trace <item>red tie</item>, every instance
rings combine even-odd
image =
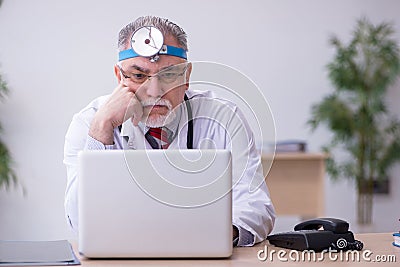
[[[168,133],[164,130],[161,128],[150,128],[148,132],[149,134],[157,140],[159,140],[161,144],[161,148],[163,149],[167,149],[169,146]]]

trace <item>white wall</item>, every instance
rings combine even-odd
[[[0,10],[0,70],[8,82],[11,92],[7,101],[0,104],[0,120],[4,129],[2,138],[7,144],[13,155],[18,176],[26,191],[25,197],[20,187],[14,190],[0,191],[0,239],[59,239],[72,237],[64,220],[63,200],[66,176],[62,162],[64,136],[72,115],[97,96],[108,93],[114,88],[113,65],[117,59],[116,48],[117,31],[124,25],[140,15],[153,14],[167,17],[181,25],[189,35],[190,59],[221,62],[238,69],[254,80],[268,99],[275,118],[278,140],[293,138],[306,140],[311,151],[318,151],[321,145],[328,141],[328,132],[322,129],[312,134],[306,126],[310,113],[311,104],[317,102],[332,89],[327,78],[325,66],[332,57],[334,51],[328,44],[328,38],[333,32],[343,39],[348,39],[356,19],[365,14],[374,24],[386,20],[396,23],[397,37],[400,41],[400,2],[395,0],[349,0],[257,1],[253,0],[241,1],[185,1],[181,0],[153,1],[151,5],[144,1],[121,0],[117,1],[97,1],[5,0]],[[326,192],[326,215],[344,218],[350,221],[355,230],[355,193],[353,184],[345,181],[334,183],[327,179]],[[400,167],[393,170],[393,191],[390,195],[376,198],[373,231],[393,231],[398,228],[400,196]],[[388,99],[392,111],[400,116],[400,82],[390,90]],[[288,230],[291,224],[285,225],[285,218],[279,218],[277,229]]]

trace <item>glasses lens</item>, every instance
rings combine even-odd
[[[123,70],[121,66],[118,66],[122,74],[125,78],[130,80],[132,82],[137,84],[141,84],[145,82],[150,78],[153,77],[157,77],[161,83],[167,84],[171,84],[184,83],[184,72],[185,74],[187,68],[187,64],[179,64],[181,65],[172,66],[166,69],[161,71],[154,75],[150,75],[150,76],[146,74],[138,72],[127,72]]]
[[[159,81],[167,84],[179,82],[183,82],[183,79],[182,79],[186,70],[186,66],[178,65],[179,66],[174,66],[158,73],[157,75],[159,78],[161,80]]]
[[[148,75],[141,73],[131,73],[130,76],[130,78],[133,82],[138,83],[142,83],[146,81],[148,77]]]

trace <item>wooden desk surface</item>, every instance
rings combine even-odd
[[[366,264],[370,266],[399,266],[400,258],[400,248],[392,246],[393,238],[391,233],[376,233],[372,234],[357,234],[356,238],[364,243],[364,250],[359,254],[360,258],[358,262],[356,257],[349,254],[350,261],[346,261],[346,255],[344,252],[342,255],[343,260],[340,260],[340,253],[332,253],[332,260],[327,252],[324,256],[323,261],[319,260],[321,253],[316,253],[316,261],[301,261],[301,257],[298,261],[291,260],[289,257],[290,250],[280,248],[270,245],[267,241],[260,243],[253,247],[246,247],[234,248],[232,257],[225,259],[169,259],[149,260],[145,259],[119,260],[92,260],[86,259],[79,255],[76,244],[73,244],[74,250],[81,262],[82,266],[178,266],[271,266],[307,266],[311,265],[318,266],[322,264],[332,266],[363,266]],[[259,250],[265,250],[266,247],[269,254],[274,249],[273,259],[267,258],[264,262],[258,259]],[[278,260],[278,251],[285,251],[286,255],[281,257],[288,259],[286,262]],[[376,261],[377,257],[382,261],[384,258],[386,262],[380,262]],[[336,254],[337,260],[333,260]],[[266,256],[261,253],[260,257]],[[363,253],[365,254],[363,259]],[[292,256],[295,257],[294,253]]]

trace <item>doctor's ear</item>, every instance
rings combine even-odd
[[[185,76],[186,82],[186,86],[188,90],[189,85],[190,77],[192,69],[192,63],[188,63],[188,66],[186,72],[186,78]]]
[[[114,66],[114,72],[116,79],[117,77],[117,82],[120,83],[121,81],[121,73],[116,63]]]

